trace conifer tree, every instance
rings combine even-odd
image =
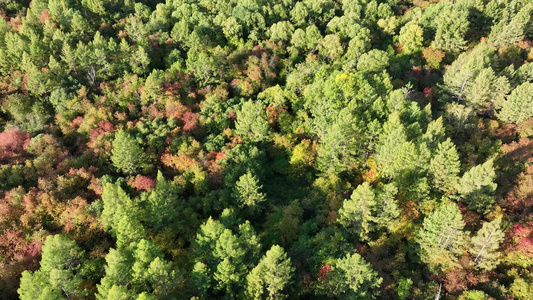
[[[400,208],[395,198],[396,194],[398,193],[398,189],[393,182],[389,184],[382,185],[376,190],[376,205],[374,209],[375,220],[379,228],[385,228],[389,231],[397,223],[397,219],[400,214]]]
[[[344,258],[336,260],[332,267],[332,271],[328,274],[330,286],[332,294],[342,299],[374,299],[380,294],[379,287],[383,279],[378,276],[377,272],[372,269],[371,265],[362,258],[357,252],[352,254],[347,254]]]
[[[117,292],[117,289],[121,290],[121,293],[127,293],[126,287],[131,281],[131,259],[121,252],[112,248],[106,256],[105,276],[102,278],[100,283],[97,287],[98,292],[95,299],[102,300],[112,299],[112,295]]]
[[[417,232],[416,240],[420,247],[420,257],[422,261],[427,264],[430,270],[434,273],[452,268],[456,263],[459,256],[463,253],[465,246],[465,233],[463,229],[465,225],[463,217],[456,204],[445,204],[428,215],[423,222],[423,227]]]
[[[149,66],[150,62],[150,58],[143,46],[139,45],[138,45],[135,52],[130,58],[130,64],[132,71],[136,74],[145,76]]]
[[[448,51],[458,51],[464,49],[466,44],[465,35],[469,27],[468,14],[469,14],[467,9],[457,8],[453,5],[449,4],[443,9],[440,12],[436,17],[434,21],[436,26],[436,30],[434,44],[436,49]]]
[[[283,248],[275,244],[270,250],[268,250],[257,266],[251,271],[247,277],[247,291],[249,296],[254,299],[277,299],[282,296],[282,292],[290,282],[294,269],[291,265],[291,260],[287,256]]]
[[[339,211],[339,223],[361,239],[364,240],[369,240],[369,234],[374,231],[381,228],[391,228],[400,213],[397,203],[394,197],[399,190],[392,184],[383,185],[374,190],[367,181],[356,188],[352,194],[350,199],[344,201],[343,206]]]
[[[454,144],[449,138],[447,140],[439,144],[435,156],[430,160],[429,173],[430,173],[435,187],[445,193],[455,186],[459,179],[458,175],[460,170],[460,164],[459,157]]]
[[[465,86],[465,99],[466,103],[477,110],[481,110],[482,111],[487,109],[490,111],[496,106],[500,105],[510,88],[509,80],[504,76],[497,77],[492,69],[493,68],[486,68],[481,70],[474,79]]]
[[[146,235],[145,229],[138,219],[134,218],[129,215],[124,215],[120,220],[116,228],[113,229],[116,234],[117,242],[117,247],[120,251],[125,250],[134,249],[137,245]]]
[[[194,266],[192,271],[191,278],[191,283],[192,287],[198,294],[200,299],[206,299],[208,292],[211,287],[211,278],[208,273],[208,266],[201,262],[197,262]]]
[[[496,219],[493,221],[484,223],[482,227],[472,239],[471,243],[470,252],[476,265],[476,267],[490,271],[497,267],[501,260],[502,253],[499,249],[504,238],[504,233],[501,227],[501,219]]]
[[[495,200],[494,195],[497,185],[494,181],[496,177],[493,165],[493,160],[491,159],[483,163],[472,168],[464,174],[457,184],[456,187],[458,193],[463,202],[467,204],[469,209],[476,211],[483,214],[488,213]]]
[[[136,140],[130,134],[123,130],[121,130],[116,133],[115,138],[113,142],[113,147],[112,152],[111,159],[115,167],[119,170],[125,173],[130,175],[138,173],[142,168],[144,161],[144,155],[143,150]]]
[[[145,211],[146,213],[146,221],[154,230],[158,230],[173,223],[178,223],[179,217],[178,217],[183,208],[178,194],[178,190],[174,184],[166,180],[160,171],[158,171],[155,188],[148,192],[140,196],[142,200],[146,201],[147,206]]]
[[[321,118],[320,126],[323,130],[323,137],[320,145],[317,151],[317,168],[324,172],[337,174],[351,167],[356,157],[358,144],[356,139],[358,134],[357,121],[353,114],[349,108],[344,108],[337,114],[332,123],[328,123],[326,118]]]
[[[64,235],[59,234],[48,236],[42,250],[41,266],[40,269],[34,272],[28,271],[23,272],[18,292],[21,299],[25,300],[42,299],[70,299],[81,298],[87,295],[85,290],[80,286],[83,280],[79,272],[83,259],[83,252],[76,243],[76,242]]]
[[[519,86],[515,88],[502,104],[502,106],[498,116],[502,121],[509,123],[516,123],[521,122],[529,118],[533,117],[533,93],[531,92],[533,89],[533,83],[529,82],[524,82]]]
[[[241,109],[237,114],[237,120],[235,124],[235,133],[243,137],[244,139],[256,142],[265,141],[268,137],[268,128],[269,130],[268,122],[266,119],[264,108],[260,101],[255,103],[251,100],[244,103]]]
[[[124,216],[129,216],[136,215],[137,209],[136,205],[129,196],[119,185],[108,183],[104,185],[102,196],[103,208],[101,216],[103,225],[106,230],[116,231],[120,222]]]
[[[409,154],[408,152],[413,149],[413,145],[408,142],[404,127],[400,120],[399,113],[393,112],[383,126],[383,129],[379,136],[376,151],[375,158],[380,168],[384,175],[393,178],[401,174],[401,172],[410,167],[410,159],[409,155],[402,155],[405,154]],[[399,160],[401,156],[409,161]]]
[[[246,174],[242,175],[236,183],[235,194],[239,202],[242,207],[247,207],[254,208],[256,207],[266,200],[265,195],[261,193],[262,185],[259,185],[259,183],[255,176],[251,172],[247,172]]]
[[[499,23],[493,26],[489,36],[490,41],[499,46],[506,46],[515,44],[523,39],[526,33],[527,25],[531,23],[533,8],[533,3],[528,3],[520,9],[518,13],[514,16],[509,16],[509,11],[504,11],[503,15]]]
[[[464,102],[468,107],[472,108],[476,111],[490,111],[495,107],[500,106],[505,94],[509,92],[510,86],[508,79],[504,76],[496,76],[492,68],[496,60],[496,48],[489,43],[481,42],[470,52],[462,53],[452,64],[447,70],[443,77],[444,83],[444,89],[459,102]]]
[[[363,240],[369,239],[369,234],[372,230],[375,222],[375,217],[371,214],[376,204],[375,195],[373,190],[368,182],[365,182],[358,186],[353,192],[350,200],[345,200],[342,207],[339,211],[339,223],[350,231],[358,236]]]
[[[425,144],[429,150],[433,153],[437,150],[437,146],[442,142],[444,142],[445,135],[445,131],[442,117],[439,118],[430,122],[429,123],[425,132],[420,139],[420,142]]]

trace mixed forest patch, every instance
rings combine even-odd
[[[529,0],[157,0],[0,0],[0,299],[136,299],[533,299],[533,2]]]

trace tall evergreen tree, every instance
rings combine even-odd
[[[373,270],[371,265],[367,262],[357,253],[347,254],[344,258],[336,260],[332,267],[332,271],[328,275],[330,285],[331,293],[341,299],[374,299],[380,295],[379,287],[384,278],[378,277],[377,272]]]
[[[472,239],[471,243],[472,245],[469,252],[472,256],[477,268],[485,269],[489,271],[495,269],[501,261],[502,252],[499,249],[504,238],[504,233],[501,227],[501,219],[496,219],[493,221],[484,223],[482,227]]]
[[[247,277],[247,290],[250,297],[254,299],[278,299],[282,297],[282,292],[290,282],[294,269],[291,265],[291,260],[287,256],[283,248],[275,244],[265,255],[254,269],[250,273]]]
[[[83,252],[76,243],[76,242],[64,235],[59,234],[48,236],[42,250],[41,266],[40,269],[34,272],[28,271],[23,272],[18,292],[21,299],[25,300],[42,299],[76,299],[84,297],[87,293],[82,286],[83,279],[79,272],[83,261]]]
[[[516,87],[502,104],[501,109],[498,115],[499,119],[505,122],[510,123],[516,123],[521,122],[529,118],[533,117],[533,93],[531,92],[533,89],[533,83],[529,82],[523,82],[520,86]]]
[[[482,42],[474,47],[471,52],[465,52],[459,55],[459,56],[446,71],[443,77],[444,85],[444,90],[451,94],[458,102],[465,101],[465,96],[470,86],[471,86],[478,75],[483,69],[491,68],[496,59],[496,48],[489,43]]]
[[[357,145],[356,138],[358,134],[357,123],[356,119],[349,108],[345,108],[340,111],[334,119],[333,123],[327,123],[323,124],[324,132],[323,138],[317,151],[317,168],[324,172],[336,174],[346,170],[353,164],[357,153]],[[327,122],[327,120],[322,121]]]
[[[143,150],[136,140],[130,134],[123,130],[121,130],[116,133],[115,138],[113,142],[113,147],[112,152],[111,159],[115,167],[126,174],[130,175],[135,174],[142,170],[144,161],[145,160]]]
[[[236,183],[235,194],[239,203],[243,207],[249,207],[253,209],[257,208],[260,204],[266,200],[265,195],[261,193],[262,185],[259,185],[258,181],[252,173],[248,172],[246,174],[242,175]]]
[[[339,209],[339,223],[361,239],[366,241],[370,238],[369,234],[381,228],[391,228],[400,213],[398,206],[394,197],[398,191],[394,184],[383,185],[379,188],[374,190],[368,182],[364,182],[355,189],[349,200],[345,200],[341,209]]]
[[[493,160],[491,159],[482,164],[475,166],[465,173],[456,185],[456,189],[461,199],[467,204],[469,209],[474,210],[480,213],[484,214],[488,213],[495,200],[494,195],[497,185],[494,181],[496,177],[493,165]]]
[[[465,224],[463,220],[463,217],[456,204],[447,204],[442,206],[424,218],[423,226],[418,232],[415,239],[420,246],[420,257],[422,261],[427,264],[430,270],[434,273],[452,268],[456,263],[459,256],[464,252],[466,240],[464,229]]]
[[[352,194],[350,200],[345,200],[342,207],[339,211],[339,223],[346,228],[358,236],[363,240],[367,240],[376,220],[372,213],[372,211],[376,204],[375,195],[373,190],[368,182],[365,182],[357,187]]]
[[[455,187],[455,186],[459,179],[458,175],[460,170],[460,164],[459,157],[454,144],[449,138],[447,140],[439,144],[435,156],[431,159],[429,169],[434,185],[438,189],[443,192],[446,192]]]
[[[265,141],[268,137],[268,130],[269,126],[265,116],[265,111],[263,106],[260,101],[255,103],[251,100],[244,103],[241,109],[237,114],[237,120],[235,124],[235,133],[243,137],[244,139],[249,140],[256,142]]]
[[[527,28],[531,23],[533,8],[533,3],[529,3],[524,5],[515,16],[509,16],[509,12],[505,10],[501,19],[500,22],[493,26],[489,36],[489,40],[499,46],[506,46],[515,44],[524,38]]]
[[[459,8],[451,4],[446,5],[436,17],[434,21],[436,26],[436,30],[434,42],[435,48],[438,49],[448,51],[458,51],[464,49],[466,44],[465,35],[469,27],[469,22],[468,17],[469,13],[467,9]]]
[[[101,216],[104,229],[113,231],[114,233],[117,229],[120,221],[127,216],[137,216],[137,205],[125,191],[118,185],[108,183],[104,185],[102,196],[103,208]]]

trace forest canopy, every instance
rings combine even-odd
[[[0,299],[94,299],[98,300],[211,299],[532,299],[533,293],[533,6],[532,0],[302,0],[0,0],[0,295]]]

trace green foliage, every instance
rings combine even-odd
[[[344,51],[339,37],[334,34],[330,34],[321,39],[318,44],[318,49],[320,54],[324,57],[329,59],[333,61],[339,59],[343,55]]]
[[[368,235],[371,230],[371,227],[374,222],[374,218],[372,215],[372,210],[376,204],[375,199],[375,195],[369,183],[365,182],[357,187],[352,194],[351,199],[344,202],[343,206],[339,211],[339,223],[345,227],[349,228],[362,239],[368,239]]]
[[[488,213],[495,200],[494,195],[497,185],[494,181],[496,177],[493,165],[493,160],[489,160],[482,164],[474,167],[465,173],[456,185],[456,189],[461,199],[467,204],[469,208],[480,213],[484,214]]]
[[[409,295],[411,291],[411,289],[413,285],[413,281],[409,278],[406,279],[402,278],[399,280],[398,287],[398,296],[400,300],[406,300]]]
[[[452,143],[450,139],[448,139],[438,145],[435,156],[431,159],[429,169],[435,187],[443,192],[446,192],[455,187],[455,186],[459,179],[458,175],[460,170],[460,163],[458,154],[454,144]]]
[[[410,54],[418,52],[422,50],[423,42],[423,31],[421,27],[414,23],[408,23],[400,30],[399,41],[403,46],[402,50],[406,53]]]
[[[379,287],[383,279],[378,276],[377,272],[372,269],[371,265],[367,262],[357,253],[347,254],[343,259],[337,259],[332,267],[332,272],[328,276],[331,287],[331,293],[336,296],[343,299],[374,299],[380,295]]]
[[[18,286],[20,299],[316,299],[320,298],[357,299],[430,299],[444,297],[452,299],[531,298],[531,252],[529,214],[533,70],[531,0],[390,1],[314,0],[149,1],[145,0],[0,0],[0,299],[16,299]],[[503,227],[512,227],[503,241]],[[449,199],[463,202],[456,207]]]
[[[146,161],[142,147],[136,141],[130,134],[123,130],[117,132],[113,141],[113,148],[111,158],[114,166],[119,170],[125,173],[130,175],[135,174],[143,170],[143,165]]]
[[[381,170],[385,176],[394,177],[401,175],[401,172],[408,168],[413,164],[414,154],[415,149],[413,144],[407,141],[407,138],[404,127],[399,118],[399,114],[394,113],[388,116],[390,117],[384,125],[381,133],[378,138],[378,142],[376,148],[375,158]]]
[[[104,227],[113,231],[116,231],[123,217],[136,216],[137,207],[136,205],[129,196],[120,186],[114,184],[108,183],[104,185],[102,196],[103,208],[101,216]]]
[[[42,250],[41,268],[35,272],[25,271],[23,272],[20,285],[18,292],[21,299],[59,299],[82,298],[88,294],[81,286],[83,279],[78,272],[83,262],[84,255],[82,250],[77,246],[76,242],[63,235],[54,235],[48,236]]]
[[[289,41],[291,38],[294,31],[294,27],[293,26],[290,22],[286,21],[281,21],[283,22],[274,23],[270,29],[271,35],[270,39],[275,42],[282,41]]]
[[[259,142],[268,139],[268,130],[269,126],[265,116],[264,106],[259,102],[255,102],[255,103],[251,100],[243,103],[241,110],[237,114],[237,120],[235,124],[235,133],[241,136],[245,139],[250,140],[255,142]]]
[[[509,80],[504,76],[497,76],[493,68],[496,63],[495,53],[497,49],[490,44],[482,42],[475,47],[470,53],[462,53],[452,64],[448,69],[443,77],[445,90],[446,90],[459,101],[463,101],[469,106],[478,111],[492,110],[496,106],[500,106],[510,88]]]
[[[257,266],[253,269],[246,278],[247,282],[247,291],[249,296],[254,299],[277,299],[283,296],[282,292],[286,287],[291,279],[294,269],[291,264],[291,260],[287,256],[283,248],[275,244],[270,250],[268,250]]]
[[[423,262],[427,264],[430,270],[434,273],[438,273],[452,268],[457,264],[458,258],[463,252],[466,245],[466,233],[463,231],[465,224],[461,213],[455,204],[445,204],[424,218],[423,227],[416,233],[416,241],[420,247],[420,257]]]
[[[465,35],[469,27],[469,22],[468,18],[469,14],[468,10],[452,5],[446,5],[439,13],[434,20],[436,27],[435,38],[433,42],[436,49],[456,52],[464,49],[466,44]]]
[[[220,221],[209,218],[200,228],[195,241],[195,256],[198,261],[207,262],[203,264],[196,263],[194,274],[194,285],[198,293],[204,295],[208,295],[215,294],[214,291],[222,292],[226,297],[233,298],[244,292],[244,279],[248,273],[257,262],[260,248],[259,241],[253,228],[248,221],[238,226],[238,230],[233,231],[225,227]],[[214,290],[201,290],[202,287],[209,287]]]
[[[528,82],[524,82],[513,90],[510,95],[507,96],[505,101],[503,101],[501,109],[498,115],[499,119],[505,122],[510,123],[516,123],[521,122],[529,118],[533,117],[533,94],[530,92],[533,88],[533,83]]]
[[[531,284],[531,282],[522,278],[516,278],[510,287],[510,291],[513,296],[517,299],[523,300],[528,299],[529,295],[533,292],[533,287]]]
[[[342,207],[339,211],[339,223],[353,233],[363,240],[367,240],[370,238],[369,234],[381,228],[391,228],[395,222],[399,214],[399,209],[394,197],[397,193],[397,188],[392,184],[385,185],[376,190],[373,189],[368,182],[364,182],[355,189],[351,196],[350,200],[345,200]]]
[[[368,52],[363,54],[359,59],[357,66],[358,70],[365,72],[379,72],[385,69],[389,66],[389,60],[388,55],[386,52],[374,49]]]
[[[343,109],[332,123],[328,123],[328,120],[322,119],[318,125],[322,128],[324,134],[317,152],[317,168],[323,172],[332,173],[338,173],[350,168],[354,161],[357,150],[355,140],[358,131],[355,118],[349,109]]]
[[[515,16],[509,16],[509,11],[504,11],[500,22],[493,26],[488,39],[495,44],[501,46],[505,46],[512,45],[522,40],[526,34],[527,26],[530,26],[531,22],[531,17],[533,10],[533,3],[528,3],[521,8]]]
[[[471,240],[472,245],[470,251],[471,255],[473,256],[476,267],[487,270],[493,270],[500,263],[501,251],[499,249],[504,238],[504,233],[501,227],[501,219],[496,219],[493,221],[484,223],[482,227]]]
[[[488,300],[489,298],[489,296],[485,293],[483,291],[475,290],[468,290],[464,292],[463,292],[458,299],[463,300]]]
[[[240,177],[236,184],[236,190],[235,194],[241,207],[245,207],[256,208],[262,202],[266,200],[264,194],[260,192],[262,187],[259,183],[257,179],[249,172]]]

